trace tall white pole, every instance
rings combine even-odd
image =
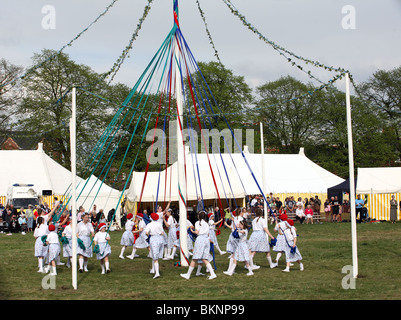
[[[350,84],[349,75],[350,74],[346,73],[346,99],[347,121],[348,143],[349,170],[350,188],[351,228],[352,234],[352,251],[353,273],[353,278],[357,278],[358,274],[358,268],[357,245],[356,217],[355,192],[354,164],[353,151],[352,126],[351,112],[350,93]]]
[[[266,189],[265,178],[265,168],[264,149],[264,145],[263,130],[263,126],[262,122],[260,122],[260,126],[261,144],[261,156],[262,174],[262,190],[264,194]],[[264,217],[267,222],[267,204],[265,200],[264,202]]]
[[[183,136],[180,127],[180,122],[183,126],[183,103],[182,90],[181,75],[179,63],[180,59],[179,54],[178,40],[176,36],[175,41],[175,53],[174,51],[176,67],[175,68],[175,85],[176,89],[177,111],[177,167],[178,181],[179,203],[179,214],[180,236],[180,247],[182,251],[180,255],[180,260],[181,266],[187,266],[189,265],[185,257],[189,258],[187,240],[187,217],[186,194],[187,194],[185,177],[184,154]]]
[[[72,88],[72,115],[70,123],[70,138],[71,160],[72,189],[71,209],[72,217],[72,259],[71,263],[72,275],[72,283],[73,289],[77,290],[77,222],[76,199],[76,88]]]

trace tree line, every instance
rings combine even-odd
[[[71,99],[67,96],[72,86],[79,86],[86,89],[77,91],[77,155],[79,168],[84,171],[85,160],[95,147],[96,143],[131,90],[129,86],[121,83],[111,84],[107,83],[103,74],[96,73],[88,66],[76,63],[65,53],[56,54],[53,50],[44,49],[32,57],[32,66],[40,66],[27,71],[4,59],[0,59],[0,134],[4,136],[11,131],[27,137],[35,137],[44,143],[45,150],[62,165],[70,169],[69,120],[71,116]],[[217,62],[201,62],[199,66],[205,79],[208,84],[219,107],[220,115],[215,127],[220,130],[226,127],[225,119],[233,129],[249,127],[259,134],[259,121],[264,124],[264,139],[265,153],[299,153],[300,146],[304,148],[306,156],[327,170],[344,178],[348,178],[348,150],[345,93],[332,86],[320,90],[311,83],[305,83],[289,75],[265,83],[252,90],[243,76],[236,75],[229,69]],[[351,96],[353,141],[355,167],[374,167],[399,166],[401,154],[401,66],[392,70],[377,70],[366,81],[356,85],[355,94]],[[131,142],[127,137],[134,131],[131,123],[120,140],[121,145],[113,156],[117,168],[122,162],[127,146],[130,142],[134,148],[139,145],[141,136],[135,137]],[[126,157],[120,173],[116,187],[120,187],[129,172],[135,154],[131,152]],[[144,171],[147,163],[145,153],[151,142],[145,141],[141,147],[140,154],[135,165],[135,171]],[[255,152],[260,152],[260,136],[255,136]],[[150,97],[151,105],[159,103],[157,97]],[[140,130],[145,130],[145,122],[139,122]],[[161,166],[152,166],[152,170],[158,170]],[[148,129],[155,125],[153,118]]]

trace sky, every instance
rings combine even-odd
[[[350,71],[356,83],[366,81],[378,70],[390,70],[401,66],[401,0],[235,0],[231,0],[240,13],[267,38],[297,55],[320,62],[328,66],[341,67]],[[45,48],[59,50],[90,24],[113,0],[2,0],[0,6],[0,58],[4,58],[11,63],[25,67],[31,66],[33,54]],[[303,81],[310,81],[306,75],[294,67],[273,48],[262,41],[252,32],[246,28],[238,18],[234,16],[222,0],[199,0],[215,45],[223,64],[237,75],[244,76],[245,80],[252,88],[288,75]],[[148,0],[119,0],[101,19],[64,51],[77,63],[88,65],[95,71],[101,73],[109,70],[127,45]],[[172,0],[153,0],[149,14],[145,20],[128,58],[115,78],[115,82],[121,82],[132,88],[173,25]],[[180,27],[197,61],[216,61],[195,0],[179,0]],[[307,69],[324,82],[328,80],[335,74],[308,65]],[[53,14],[45,10],[46,6],[54,8]],[[49,21],[55,22],[54,28],[47,28]]]

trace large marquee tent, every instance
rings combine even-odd
[[[4,203],[6,199],[8,188],[15,183],[26,184],[33,184],[39,195],[42,195],[44,190],[51,191],[52,196],[47,196],[43,195],[43,199],[52,207],[52,200],[56,195],[61,199],[70,186],[72,177],[71,172],[59,164],[46,154],[43,149],[40,143],[37,150],[0,150],[0,173],[1,177],[0,188],[0,195]],[[81,195],[77,200],[77,206],[82,205],[88,213],[93,205],[96,204],[98,210],[103,209],[107,217],[108,211],[115,207],[119,200],[121,193],[102,182],[92,175],[87,181],[77,176],[77,195]],[[117,215],[117,222],[120,220]]]
[[[243,198],[247,195],[261,194],[259,185],[266,194],[294,195],[305,194],[326,196],[328,188],[345,180],[333,174],[316,164],[304,155],[302,148],[299,154],[264,154],[244,153],[244,157],[241,153],[190,154],[187,149],[186,156],[186,172],[187,200],[197,200],[199,196],[203,199],[214,199],[218,197],[216,186],[220,197],[224,199]],[[127,200],[131,202],[149,202],[178,201],[179,195],[177,185],[177,162],[160,172],[148,172],[144,185],[145,172],[134,172],[130,186],[126,194]],[[262,165],[262,156],[264,160],[265,172],[265,184],[263,188]],[[209,165],[208,156],[215,177],[216,187],[214,183]],[[243,160],[245,155],[247,163]],[[248,168],[248,163],[251,169]]]

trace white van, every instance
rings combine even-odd
[[[33,184],[28,184],[16,183],[11,186],[8,189],[6,200],[7,205],[13,205],[17,209],[23,208],[27,209],[30,204],[34,206],[39,205],[39,199],[38,194]]]

